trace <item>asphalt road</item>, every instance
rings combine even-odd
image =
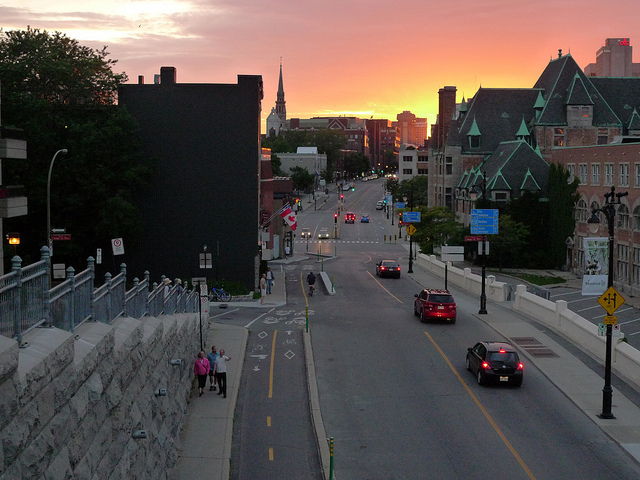
[[[478,386],[464,367],[466,348],[481,339],[494,339],[496,334],[472,314],[477,310],[477,300],[460,291],[452,290],[460,308],[456,325],[422,324],[412,315],[413,294],[421,288],[404,274],[402,279],[378,279],[373,275],[375,261],[384,258],[399,258],[406,271],[406,252],[398,245],[384,243],[384,234],[393,233],[384,214],[375,210],[375,203],[382,195],[381,181],[357,185],[356,192],[346,192],[346,211],[371,214],[371,224],[342,225],[338,242],[325,242],[337,248],[339,258],[321,264],[337,285],[337,293],[334,297],[314,296],[311,303],[315,313],[312,329],[312,338],[322,413],[327,434],[335,438],[336,478],[341,479],[503,478],[524,479],[605,479],[640,478],[639,466],[532,366],[528,365],[523,388],[487,388]],[[304,214],[300,221],[306,227],[325,226],[333,220],[329,212]],[[440,287],[442,280],[433,277],[434,286]]]

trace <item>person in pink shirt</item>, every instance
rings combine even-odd
[[[194,368],[194,372],[198,379],[199,391],[199,396],[202,396],[206,382],[207,375],[210,369],[210,365],[208,360],[205,355],[204,351],[200,351],[195,361]]]

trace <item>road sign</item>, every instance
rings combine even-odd
[[[498,234],[499,214],[498,209],[472,209],[471,214],[471,224],[470,228],[471,234],[479,235]]]
[[[64,263],[56,264],[58,263],[54,264],[53,265],[53,278],[56,279],[64,279],[66,276],[65,265]]]
[[[617,316],[612,315],[608,315],[604,317],[604,319],[603,323],[606,325],[615,325],[618,323],[618,319]]]
[[[625,303],[625,300],[619,292],[613,287],[609,287],[598,299],[598,303],[602,306],[609,315],[613,315],[613,313]]]
[[[489,241],[482,241],[478,242],[478,254],[481,255],[489,255]]]
[[[400,209],[402,209],[406,207],[406,203],[404,202],[396,202],[395,204],[395,208]]]
[[[417,230],[416,227],[411,224],[410,224],[406,227],[406,231],[409,236],[412,236],[416,231]]]
[[[66,233],[66,228],[52,228],[51,231],[52,234]]]
[[[111,240],[112,246],[113,255],[115,256],[118,255],[122,255],[126,252],[124,252],[123,239],[121,238],[115,238]]]
[[[96,264],[101,264],[102,262],[102,250],[101,248],[97,248],[96,251]]]
[[[598,326],[598,336],[605,336],[606,332],[606,325],[603,323],[599,323]]]
[[[441,259],[443,262],[452,261],[450,262],[460,261],[464,261],[464,246],[441,246]]]
[[[421,212],[417,211],[419,212],[403,212],[403,222],[406,223],[420,223],[421,221]]]
[[[51,239],[55,241],[66,241],[71,240],[71,234],[67,234],[61,233],[63,234],[53,234],[51,235]]]
[[[483,241],[484,239],[485,238],[481,235],[468,235],[464,237],[464,241],[466,242],[470,242]]]

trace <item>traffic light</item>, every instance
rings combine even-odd
[[[355,187],[354,185],[351,189],[352,192],[355,191]]]
[[[344,198],[344,194],[340,194],[340,199],[343,200]]]
[[[399,212],[398,215],[399,219],[399,223],[402,224],[403,218],[403,212]]]
[[[338,217],[338,213],[334,213],[334,223],[337,223]]]

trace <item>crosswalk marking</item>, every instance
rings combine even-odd
[[[300,244],[318,244],[322,243],[324,244],[333,243],[337,243],[372,244],[378,244],[382,242],[378,241],[354,240],[339,240],[337,241],[333,239],[324,240],[320,241],[314,240],[308,242],[305,240],[296,240],[295,243]]]

